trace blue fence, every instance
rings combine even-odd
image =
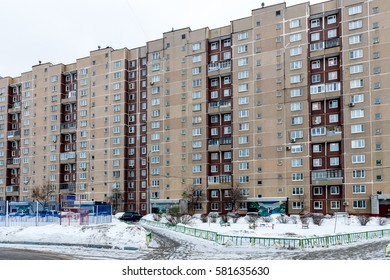
[[[44,205],[37,202],[24,202],[0,201],[0,227],[15,226],[20,226],[24,227],[33,226],[43,226],[49,224],[54,224],[73,225],[77,224],[80,219],[80,214],[79,209],[83,209],[83,224],[93,224],[112,223],[112,206],[107,204],[97,205],[93,205],[89,204],[88,207],[82,207],[67,208],[66,211],[60,211],[59,203],[48,203]]]

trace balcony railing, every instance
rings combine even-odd
[[[227,183],[231,183],[232,181],[232,176],[230,175],[220,175],[218,176],[208,176],[208,184],[214,184]]]
[[[20,164],[20,158],[10,158],[8,159],[7,160],[7,164],[12,165],[16,165]]]
[[[77,127],[77,122],[69,122],[67,123],[62,123],[61,125],[61,129],[76,129]]]
[[[340,45],[340,39],[338,38],[332,38],[334,39],[327,40],[325,43],[325,48],[329,48],[336,47]]]
[[[7,134],[8,138],[12,138],[16,136],[20,136],[20,131],[18,130],[10,130],[12,131],[8,131]]]
[[[77,191],[76,190],[76,183],[72,182],[68,183],[60,183],[59,187],[61,191],[62,190],[67,190],[73,192]]]
[[[334,169],[328,169],[330,170],[326,170],[312,171],[312,179],[313,181],[324,180],[329,180],[342,179],[343,177],[342,170],[336,170],[338,169],[332,170]]]
[[[231,61],[229,60],[224,60],[226,61],[216,62],[210,63],[208,66],[208,71],[211,72],[219,70],[228,69],[230,69],[231,65]]]
[[[340,82],[335,82],[333,83],[323,84],[319,84],[310,86],[310,94],[318,94],[327,92],[331,92],[340,91],[341,86]]]
[[[69,152],[65,153],[61,153],[60,156],[60,160],[62,160],[75,159],[76,157],[76,152]]]
[[[223,100],[219,101],[211,102],[208,103],[209,108],[226,108],[231,107],[231,101],[230,99],[228,100]]]
[[[213,138],[208,140],[208,145],[211,146],[228,145],[232,144],[232,138],[230,137],[222,137],[220,138]]]

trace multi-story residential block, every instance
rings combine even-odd
[[[35,186],[49,185],[53,192],[50,200],[58,201],[60,193],[76,195],[77,202],[100,201],[113,203],[116,210],[158,211],[186,203],[197,213],[237,211],[241,213],[251,212],[295,214],[305,212],[333,213],[338,212],[381,215],[390,214],[390,178],[386,175],[390,159],[389,129],[388,125],[390,100],[386,93],[390,86],[389,18],[390,2],[383,0],[332,0],[317,4],[304,3],[288,7],[283,3],[253,10],[250,16],[232,21],[230,25],[214,29],[204,28],[197,30],[185,28],[164,33],[162,38],[148,42],[142,47],[131,49],[100,48],[70,65],[41,63],[16,78],[0,78],[0,200],[28,201]]]

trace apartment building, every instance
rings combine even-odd
[[[195,213],[220,212],[300,213],[305,212],[330,213],[341,212],[380,215],[390,214],[390,189],[386,171],[389,164],[389,129],[386,124],[390,117],[387,109],[390,101],[386,94],[390,81],[388,38],[390,2],[382,0],[332,0],[313,5],[306,3],[286,7],[285,3],[254,9],[249,17],[233,20],[230,25],[214,29],[204,28],[197,30],[186,28],[165,32],[161,38],[134,49],[99,48],[70,65],[41,63],[19,77],[0,79],[0,198],[17,201],[28,200],[35,186],[49,185],[53,191],[52,200],[57,202],[60,194],[75,194],[78,201],[100,201],[113,203],[116,210],[160,211],[175,205],[183,205],[184,196]]]

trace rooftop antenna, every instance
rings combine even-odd
[[[261,4],[262,9],[263,8],[265,7],[265,3],[263,1]]]
[[[41,64],[41,60],[39,60],[39,64]]]

